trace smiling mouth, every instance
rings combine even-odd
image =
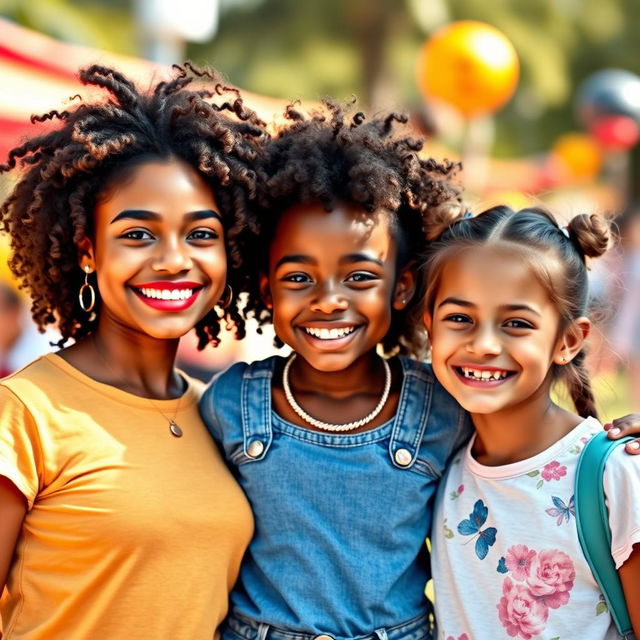
[[[498,369],[492,370],[480,370],[467,367],[454,367],[458,374],[465,379],[481,382],[494,382],[504,380],[516,374],[512,371]]]
[[[324,328],[312,327],[302,327],[307,334],[317,339],[324,340],[337,340],[345,337],[353,333],[358,327],[356,326],[349,326],[345,327]]]
[[[194,288],[176,289],[156,288],[133,288],[142,297],[154,300],[173,301],[183,301],[193,297],[194,292],[199,290]]]
[[[138,298],[148,306],[154,309],[165,312],[180,312],[185,310],[191,306],[196,300],[204,287],[195,283],[184,283],[183,286],[143,286],[130,286],[131,290],[135,293]]]

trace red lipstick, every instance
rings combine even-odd
[[[199,283],[188,281],[154,281],[152,282],[129,285],[136,294],[139,299],[152,308],[162,311],[175,312],[180,312],[190,307],[196,300],[204,285]]]

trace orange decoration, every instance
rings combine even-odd
[[[519,70],[519,62],[513,45],[500,31],[489,25],[473,21],[462,21],[449,24],[437,31],[422,47],[419,60],[418,81],[423,95],[428,99],[439,99],[455,107],[467,118],[493,112],[500,108],[512,97],[517,85]]]
[[[551,167],[557,172],[556,178],[563,180],[578,181],[587,181],[596,177],[600,170],[602,162],[602,152],[596,140],[586,134],[578,133],[567,133],[558,138],[552,148],[550,156]]]

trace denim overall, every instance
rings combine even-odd
[[[318,433],[287,422],[271,410],[271,381],[276,361],[276,357],[248,365],[240,362],[214,379],[203,396],[200,412],[248,497],[254,511],[256,531],[244,559],[238,582],[231,594],[231,612],[222,630],[223,640],[422,640],[430,637],[430,605],[423,592],[431,572],[425,541],[431,526],[434,491],[449,459],[471,434],[470,422],[462,409],[436,381],[430,366],[401,356],[403,380],[396,417],[377,428],[358,434]]]

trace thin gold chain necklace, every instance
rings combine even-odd
[[[171,418],[166,415],[155,403],[150,397],[138,396],[148,401],[152,408],[160,414],[168,423],[170,432],[174,437],[179,438],[183,436],[183,431],[176,421],[176,417],[178,413],[183,396],[186,394],[186,389],[185,392],[180,395],[174,412]],[[106,358],[99,348],[95,339],[93,339],[92,342],[95,350],[100,359],[107,367],[117,380],[119,378],[111,364]]]

